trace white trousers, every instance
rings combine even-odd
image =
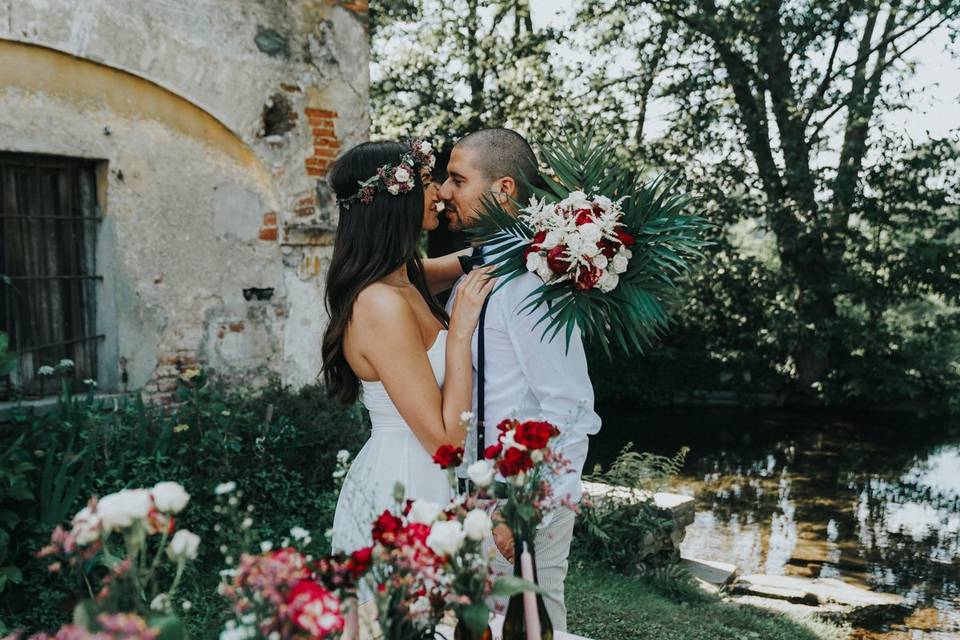
[[[566,620],[567,614],[564,598],[564,584],[568,569],[568,558],[574,529],[575,513],[568,508],[560,507],[552,514],[551,520],[544,526],[538,530],[535,540],[536,571],[539,585],[545,590],[544,603],[551,621],[554,631],[566,632],[567,628]],[[493,571],[499,575],[513,574],[513,564],[507,561],[498,550],[494,548],[494,557],[491,564]],[[496,611],[504,613],[508,598],[495,598],[494,602]],[[520,553],[521,549],[516,549],[516,554]]]

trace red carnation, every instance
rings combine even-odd
[[[404,545],[418,543],[425,545],[430,532],[430,526],[422,523],[410,523],[401,531],[400,538]]]
[[[348,563],[348,567],[354,579],[357,579],[368,570],[372,562],[372,547],[365,547],[351,553]]]
[[[549,439],[560,432],[553,425],[548,422],[542,421],[528,421],[521,424],[517,429],[514,437],[516,442],[525,446],[532,450],[535,449],[541,449],[547,446]]]
[[[523,471],[529,470],[533,466],[533,462],[528,451],[518,449],[520,448],[512,447],[505,451],[504,456],[497,465],[498,469],[503,476],[514,476]]]
[[[577,226],[581,226],[595,221],[592,215],[592,210],[587,208],[583,208],[575,211],[576,217],[575,222]]]
[[[392,546],[395,542],[397,533],[401,530],[402,521],[388,510],[385,510],[377,519],[374,523],[372,530],[372,536],[374,541],[379,542],[388,546]]]
[[[547,262],[549,267],[554,273],[561,274],[566,273],[570,267],[570,262],[563,257],[567,250],[567,248],[564,244],[560,244],[551,249],[547,255]]]
[[[451,445],[442,445],[436,452],[433,457],[433,461],[445,469],[456,467],[461,464],[464,451],[463,447],[454,447]]]
[[[497,458],[502,451],[503,447],[502,443],[498,443],[493,445],[486,447],[484,453],[484,457],[489,460]]]
[[[600,278],[600,270],[592,264],[589,269],[581,269],[576,279],[575,285],[578,289],[583,291],[588,290],[594,287]]]
[[[634,245],[636,241],[633,235],[628,232],[625,227],[619,227],[614,233],[618,239],[624,246],[628,248]]]

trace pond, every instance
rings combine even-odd
[[[762,410],[708,409],[631,410],[602,406],[603,430],[592,439],[587,468],[612,460],[623,445],[632,440],[637,449],[671,455],[682,446],[691,447],[683,473],[672,483],[671,491],[696,496],[697,521],[688,528],[682,550],[685,556],[735,563],[742,572],[838,578],[871,589],[902,594],[917,610],[904,624],[870,637],[924,639],[960,637],[960,429],[957,424],[908,416]]]

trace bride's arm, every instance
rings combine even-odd
[[[459,256],[470,256],[472,249],[468,248],[463,250],[438,257],[423,259],[424,275],[429,291],[434,294],[450,289],[459,277],[463,275],[459,260]]]
[[[442,390],[437,384],[413,310],[397,292],[385,287],[370,287],[359,295],[355,305],[352,331],[363,340],[362,355],[374,368],[399,412],[424,447],[431,455],[443,444],[462,446],[466,434],[459,417],[472,406],[472,383],[471,340],[483,301],[495,282],[487,279],[481,271],[475,271],[461,284],[446,340],[446,370]]]

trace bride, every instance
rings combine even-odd
[[[336,162],[328,179],[338,198],[340,218],[326,285],[326,299],[330,320],[323,339],[323,378],[329,395],[347,405],[361,398],[371,417],[372,434],[352,464],[341,489],[334,518],[332,550],[349,552],[371,544],[371,520],[394,503],[394,485],[403,483],[408,498],[444,504],[452,497],[445,472],[431,460],[434,453],[443,444],[462,446],[465,436],[459,417],[472,406],[471,340],[484,300],[495,284],[482,269],[470,272],[461,285],[449,318],[430,292],[448,288],[461,273],[455,254],[429,270],[435,281],[428,283],[416,245],[421,232],[438,227],[437,189],[429,176],[435,160],[427,143],[415,141],[409,145],[393,142],[366,142],[351,149]]]

